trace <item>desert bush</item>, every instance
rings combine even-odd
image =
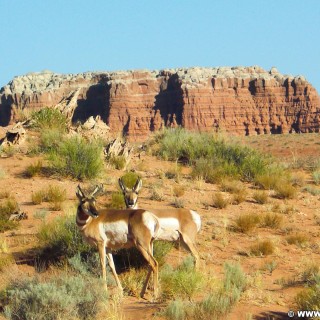
[[[102,149],[101,143],[98,141],[90,141],[90,143],[80,136],[73,136],[63,140],[56,149],[50,152],[49,157],[52,172],[71,177],[79,180],[88,179],[92,179],[96,177],[101,173],[103,168]]]
[[[296,295],[295,299],[295,303],[297,307],[298,310],[320,310],[320,277],[318,277],[315,284],[309,288],[303,290]]]
[[[41,172],[42,166],[42,162],[43,161],[39,160],[34,164],[32,164],[27,167],[25,171],[26,178],[27,177],[33,177],[37,175]]]
[[[212,205],[217,208],[220,209],[226,208],[230,202],[229,198],[228,198],[222,193],[218,192],[218,193],[213,194],[212,199]]]
[[[208,133],[190,132],[181,128],[165,130],[155,138],[158,145],[155,153],[164,159],[176,161],[179,160],[196,166],[193,172],[193,177],[202,176],[207,182],[215,176],[214,172],[221,172],[217,175],[221,177],[226,176],[233,176],[238,175],[247,180],[251,180],[257,175],[265,172],[267,160],[256,151],[238,143],[230,142],[225,138],[221,136]],[[206,166],[207,172],[204,168],[204,162],[211,164]]]
[[[302,172],[296,172],[292,174],[290,178],[290,183],[295,187],[303,187],[306,183],[305,174]]]
[[[181,166],[176,163],[172,168],[168,169],[165,173],[165,177],[169,179],[173,179],[177,182],[179,182],[181,177]]]
[[[238,301],[246,287],[246,278],[240,266],[227,263],[224,265],[225,273],[225,277],[219,288],[209,294],[201,301],[195,303],[191,302],[184,302],[178,299],[171,302],[162,314],[168,319],[173,320],[178,319],[184,320],[188,319],[201,320],[213,319],[211,320],[221,319],[221,317],[227,314]]]
[[[65,115],[63,114],[57,109],[46,107],[32,114],[32,118],[34,121],[34,125],[35,127],[41,129],[39,130],[50,129],[55,129],[64,132],[67,130],[67,119]]]
[[[105,289],[100,280],[98,279],[72,275],[58,275],[52,277],[45,282],[36,277],[35,278],[18,280],[12,283],[6,290],[6,298],[7,302],[4,309],[4,313],[7,319],[16,320],[25,320],[34,319],[43,320],[76,319],[96,319],[96,315],[101,310],[102,304],[96,303],[107,298]]]
[[[253,194],[253,199],[259,204],[264,204],[268,202],[268,193],[265,191],[255,191]]]
[[[309,193],[314,196],[316,196],[320,194],[320,189],[317,188],[309,185],[308,185],[304,187],[302,191],[305,191]]]
[[[11,214],[19,210],[19,206],[15,198],[13,197],[9,197],[5,199],[0,204],[0,217],[4,217],[8,218]]]
[[[75,216],[72,215],[66,216],[57,217],[50,222],[44,221],[40,227],[37,237],[39,241],[38,255],[39,259],[43,264],[47,264],[63,259],[71,258],[72,257],[79,253],[85,255],[91,254],[95,251],[91,246],[84,241],[79,231],[75,222]]]
[[[317,171],[312,172],[312,177],[315,184],[318,185],[320,184],[320,172],[319,170],[315,170]]]
[[[49,185],[46,189],[40,190],[32,193],[32,200],[33,204],[40,204],[43,202],[49,202],[52,210],[61,210],[62,206],[62,204],[66,199],[66,190],[57,185]]]
[[[265,190],[269,190],[274,189],[277,184],[279,181],[279,175],[276,173],[270,172],[272,173],[267,173],[260,175],[255,178],[255,184],[261,188]]]
[[[233,194],[232,197],[232,204],[239,204],[245,201],[246,201],[247,197],[247,193],[246,189],[244,189],[238,192]]]
[[[255,256],[264,256],[272,254],[274,252],[275,248],[274,244],[269,240],[262,240],[264,241],[260,241],[256,244],[250,247],[250,253]]]
[[[296,197],[297,192],[296,188],[291,185],[293,184],[287,183],[279,183],[274,187],[275,191],[275,195],[277,198],[284,199],[292,199]]]
[[[171,251],[174,246],[173,242],[163,241],[155,241],[153,245],[153,250],[155,259],[157,260],[158,264],[160,267],[164,265],[167,254]]]
[[[160,276],[162,292],[162,299],[183,298],[188,298],[189,300],[198,292],[203,288],[204,284],[204,278],[202,274],[194,270],[193,262],[193,258],[189,257],[182,264],[175,269],[168,265],[164,266],[160,272]]]
[[[32,202],[32,203],[36,205],[40,204],[45,201],[46,196],[46,192],[44,190],[41,190],[33,192],[31,196]]]
[[[276,229],[281,227],[283,223],[283,216],[277,213],[270,213],[268,212],[262,216],[261,223],[262,226],[265,227],[269,228]]]
[[[62,202],[66,200],[66,190],[57,185],[49,185],[46,195],[46,200],[50,203],[52,211],[53,210],[61,210]]]
[[[41,220],[45,220],[49,213],[49,211],[45,209],[40,209],[36,211],[35,212],[33,215],[34,218],[37,219]]]
[[[309,237],[304,233],[300,232],[298,232],[287,236],[286,239],[286,240],[288,244],[292,244],[296,245],[300,247],[305,247],[309,241]]]
[[[5,146],[2,146],[0,149],[0,153],[5,155],[7,157],[13,157],[19,150],[17,146],[13,145],[9,145]]]
[[[122,170],[126,168],[127,163],[126,158],[122,155],[118,155],[120,156],[111,156],[108,160],[109,164],[111,164],[114,168],[118,170]]]
[[[248,233],[252,232],[258,225],[259,224],[261,219],[260,216],[255,213],[250,213],[246,214],[241,214],[240,216],[236,218],[234,227],[236,231],[247,234]]]
[[[221,181],[221,187],[220,185],[221,191],[228,192],[232,193],[232,194],[241,192],[241,191],[245,189],[244,185],[238,180],[235,180],[225,179]]]
[[[146,275],[147,275],[146,269],[142,268],[133,268],[135,267],[131,268],[127,271],[121,274],[120,278],[124,288],[124,292],[128,295],[138,297],[140,296],[140,293],[146,279]]]
[[[34,146],[32,152],[33,154],[42,153],[48,153],[53,152],[59,148],[59,146],[65,137],[64,132],[62,132],[57,129],[45,129],[40,132],[39,144],[38,147]]]
[[[5,231],[10,230],[17,228],[18,224],[18,222],[14,221],[10,221],[9,218],[11,214],[19,210],[19,206],[15,198],[11,197],[7,198],[5,198],[0,204],[0,233]]]
[[[154,186],[153,186],[151,190],[150,200],[151,198],[151,200],[162,201],[164,200],[164,194],[158,187]]]
[[[1,271],[7,267],[15,263],[15,260],[12,254],[10,253],[1,253],[0,251],[0,271]]]
[[[317,279],[320,279],[320,268],[318,264],[316,263],[310,263],[312,264],[308,264],[301,274],[301,280],[309,285],[312,285],[316,283]]]

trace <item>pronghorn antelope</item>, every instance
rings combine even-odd
[[[154,214],[147,210],[139,209],[120,210],[110,209],[97,210],[95,195],[103,186],[97,186],[91,194],[86,195],[78,184],[76,192],[79,202],[76,218],[76,223],[85,240],[98,247],[103,278],[106,286],[106,257],[118,287],[122,291],[122,287],[116,272],[112,254],[113,249],[129,248],[135,245],[149,264],[149,272],[141,292],[141,298],[144,294],[152,271],[154,274],[154,295],[157,296],[158,286],[158,262],[153,258],[152,247],[153,241],[156,238],[160,228],[158,219]]]
[[[127,208],[133,209],[137,209],[138,208],[137,206],[138,194],[142,186],[142,181],[139,177],[137,180],[133,188],[130,188],[126,187],[121,177],[118,181],[123,194],[125,202]]]
[[[159,220],[160,228],[155,240],[160,240],[173,241],[182,240],[182,243],[185,247],[193,256],[195,260],[195,266],[197,270],[199,267],[199,255],[194,243],[195,243],[196,234],[200,231],[201,225],[201,219],[199,214],[195,211],[181,208],[181,209],[170,208],[168,209],[149,209],[157,218]],[[138,192],[142,186],[142,182],[140,178],[137,179],[135,186],[131,189],[126,187],[120,177],[119,181],[120,189],[121,187],[127,208],[131,208],[138,209]]]

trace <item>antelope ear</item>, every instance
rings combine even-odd
[[[137,193],[139,192],[142,186],[142,181],[140,177],[139,177],[136,182],[133,188],[133,191]]]
[[[121,177],[120,179],[119,177],[118,182],[120,187],[123,192],[127,191],[126,190],[126,187],[125,187],[123,182]]]
[[[80,201],[81,200],[84,198],[85,198],[85,196],[81,189],[80,185],[78,185],[76,191],[76,195]]]

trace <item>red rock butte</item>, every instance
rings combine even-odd
[[[129,136],[131,140],[142,140],[149,136],[151,132],[167,127],[181,126],[187,129],[205,131],[219,130],[238,135],[302,132],[319,132],[320,122],[320,100],[317,91],[303,76],[294,76],[280,74],[275,67],[268,71],[256,66],[248,67],[184,68],[155,71],[141,70],[110,72],[89,72],[77,74],[58,74],[46,71],[16,77],[0,90],[0,125],[5,126],[15,121],[18,109],[54,106],[72,97],[76,104],[72,121],[83,121],[92,116],[100,115],[102,120],[108,124],[113,132],[122,132]]]

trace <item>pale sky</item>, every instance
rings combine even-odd
[[[77,73],[89,71],[106,71],[136,69],[157,69],[187,67],[249,66],[258,65],[267,70],[274,66],[283,74],[304,75],[320,93],[320,0],[192,0],[91,0],[56,0],[52,1],[40,0],[0,0],[0,88],[8,83],[15,76],[47,70],[59,73]]]

